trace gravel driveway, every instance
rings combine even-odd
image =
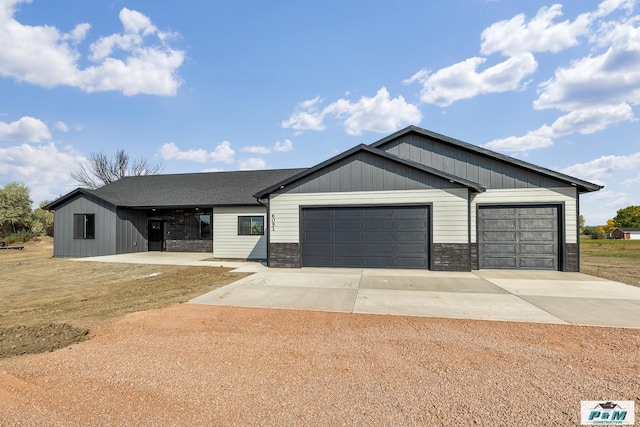
[[[136,313],[98,329],[90,341],[51,353],[0,360],[0,426],[258,425],[457,426],[475,425],[492,426],[510,425],[579,426],[580,400],[634,400],[640,408],[640,334],[639,330],[556,325],[481,321],[191,305],[177,305],[164,309]]]

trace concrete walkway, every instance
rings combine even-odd
[[[273,269],[256,262],[239,262],[207,259],[206,254],[153,252],[76,259],[81,261],[116,262],[231,267],[240,272],[254,272],[254,274],[194,299],[189,303],[264,308],[295,309],[340,312],[527,322],[634,328],[640,328],[640,288],[578,273],[543,271],[484,270],[469,272],[437,272],[417,270],[303,268],[299,269]]]

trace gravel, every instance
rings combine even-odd
[[[177,305],[163,309],[134,313],[96,330],[88,341],[49,353],[0,360],[0,426],[260,425],[393,426],[500,426],[504,425],[571,426],[580,425],[580,400],[634,400],[640,408],[640,330],[499,322],[187,305]]]

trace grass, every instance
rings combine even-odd
[[[581,272],[611,280],[640,287],[640,240],[596,240],[583,237],[580,241],[580,247],[581,255],[580,262]]]

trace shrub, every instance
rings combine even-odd
[[[24,229],[23,229],[13,233],[9,234],[2,239],[7,245],[11,245],[17,243],[24,243],[29,241],[38,236],[40,234]]]
[[[606,233],[603,232],[603,231],[599,231],[592,234],[591,235],[591,239],[605,239],[607,238]]]

